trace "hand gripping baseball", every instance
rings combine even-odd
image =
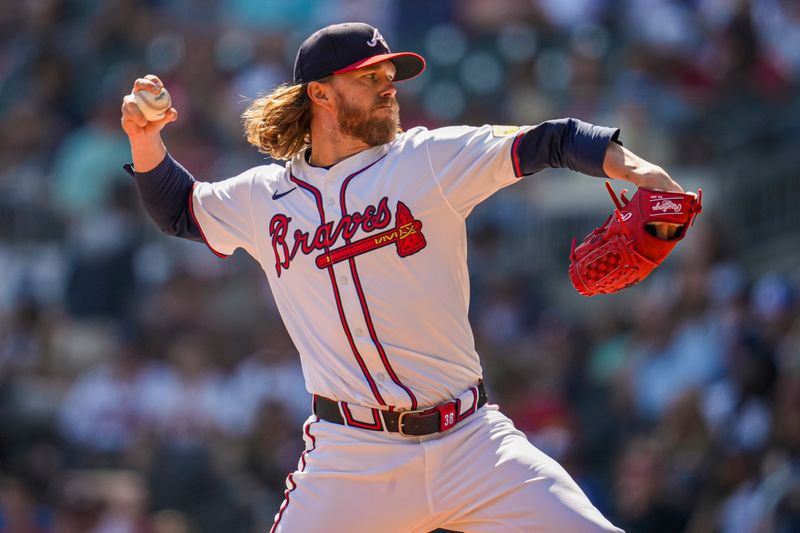
[[[136,102],[136,92],[141,91],[147,91],[157,96],[165,86],[157,76],[151,74],[136,80],[130,94],[126,95],[123,99],[121,110],[122,115],[121,120],[122,128],[129,137],[136,137],[144,135],[154,135],[160,132],[168,123],[173,122],[178,119],[178,111],[171,106],[160,120],[148,121]]]
[[[589,234],[579,246],[575,247],[575,241],[570,256],[569,274],[576,291],[585,296],[617,292],[642,280],[664,261],[674,247],[683,237],[701,210],[702,190],[697,193],[670,192],[640,187],[632,198],[628,199],[623,191],[621,204],[607,181],[606,186],[616,207],[612,215],[607,218],[603,225]],[[678,229],[672,238],[659,238],[658,225],[668,225]]]

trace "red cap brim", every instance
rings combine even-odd
[[[415,53],[409,52],[382,54],[369,57],[347,66],[334,72],[334,74],[340,74],[376,64],[385,61],[391,61],[395,64],[396,70],[394,81],[401,81],[413,78],[417,76],[423,72],[426,66],[425,58]]]

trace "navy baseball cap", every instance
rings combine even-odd
[[[331,25],[315,32],[302,43],[296,57],[294,68],[294,83],[298,84],[319,80],[333,74],[340,74],[388,60],[392,61],[396,68],[395,82],[412,78],[420,74],[425,68],[425,61],[423,57],[415,53],[408,52],[392,53],[383,37],[377,29],[367,24],[351,22]]]

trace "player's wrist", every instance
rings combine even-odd
[[[669,175],[664,169],[638,156],[624,147],[615,143],[609,143],[603,163],[603,170],[609,178],[627,181],[638,187],[674,192],[682,192],[683,190]]]
[[[134,145],[144,147],[155,147],[163,143],[161,136],[160,131],[146,131],[142,128],[138,128],[140,131],[125,131],[133,148]]]
[[[167,157],[167,150],[159,135],[154,136],[131,138],[131,150],[133,166],[137,173],[142,173],[147,172],[157,167]]]

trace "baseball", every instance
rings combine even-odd
[[[147,90],[140,90],[135,92],[135,103],[146,119],[151,122],[158,121],[164,118],[166,113],[171,107],[171,98],[169,92],[163,87],[157,95]]]

